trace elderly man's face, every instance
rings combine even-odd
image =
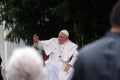
[[[58,36],[58,42],[59,44],[63,44],[68,40],[68,36],[67,36],[62,32],[60,32]]]

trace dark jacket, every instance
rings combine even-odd
[[[120,33],[116,33],[108,32],[104,37],[94,42],[87,45],[80,50],[79,49],[79,54],[77,60],[74,65],[75,70],[72,80],[120,80]]]

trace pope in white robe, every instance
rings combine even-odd
[[[46,68],[48,72],[48,76],[46,80],[71,80],[72,74],[74,70],[73,67],[72,67],[77,57],[77,48],[78,46],[71,41],[69,39],[69,34],[67,30],[61,30],[59,33],[58,38],[52,38],[49,40],[40,41],[37,35],[35,34],[34,33],[33,39],[35,43],[34,43],[37,48],[45,51],[46,55],[49,55],[49,59],[45,62]]]

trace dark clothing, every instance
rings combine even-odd
[[[2,67],[1,68],[2,59],[0,55],[0,80],[4,80],[3,79],[1,71]]]
[[[120,33],[118,33],[108,32],[104,37],[92,43],[91,43],[79,50],[79,54],[77,60],[74,65],[75,70],[72,80],[120,80]]]

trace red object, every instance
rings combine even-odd
[[[49,55],[46,55],[45,51],[43,51],[43,60],[46,61],[49,57]]]

